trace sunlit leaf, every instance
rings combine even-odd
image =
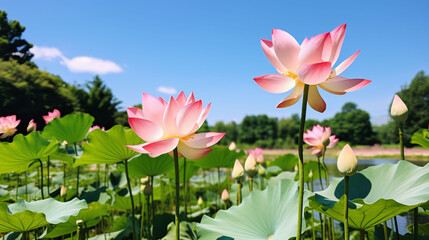
[[[146,154],[142,154],[139,156],[135,157],[131,160],[130,160],[128,165],[129,171],[130,176],[135,177],[142,178],[148,176],[156,176],[164,174],[174,169],[174,159],[170,155],[166,154],[161,155],[155,158],[150,157]]]
[[[427,202],[429,198],[429,164],[424,167],[420,167],[406,161],[400,161],[396,164],[386,163],[376,166],[370,167],[350,177],[349,188],[349,226],[358,229],[367,229],[372,227],[397,215],[412,209]],[[343,178],[333,178],[331,183],[328,188],[323,191],[318,192],[313,196],[309,198],[310,207],[339,221],[343,221],[344,194],[344,182]]]
[[[290,153],[278,157],[272,162],[268,165],[271,166],[277,166],[281,168],[283,170],[281,171],[286,171],[294,169],[294,168],[298,163],[298,159],[296,155]]]
[[[420,129],[420,130],[414,133],[411,139],[411,143],[420,145],[421,146],[427,149],[429,149],[429,129]]]
[[[0,174],[5,173],[15,172],[19,173],[23,172],[28,169],[29,165],[33,163],[36,159],[41,159],[57,151],[58,147],[58,143],[54,141],[51,142],[42,137],[39,132],[32,132],[25,136],[21,134],[16,135],[11,143],[4,142],[0,143]]]
[[[73,113],[65,116],[61,118],[55,118],[47,124],[43,130],[42,135],[47,138],[54,138],[61,142],[66,141],[69,145],[77,144],[84,140],[94,120],[92,116],[86,113]]]
[[[233,168],[235,160],[240,158],[245,155],[244,151],[234,152],[236,151],[231,151],[227,148],[222,148],[216,147],[208,154],[204,157],[200,159],[194,161],[195,165],[199,167],[204,169],[219,168]]]

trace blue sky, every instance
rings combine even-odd
[[[33,59],[39,68],[60,76],[68,83],[82,84],[91,79],[98,73],[119,100],[123,101],[122,108],[141,103],[142,91],[168,100],[170,94],[158,91],[160,87],[170,88],[187,93],[191,91],[206,104],[212,101],[212,107],[208,119],[210,125],[220,120],[227,122],[234,120],[239,122],[246,115],[266,114],[273,117],[284,118],[300,112],[300,102],[292,107],[279,109],[274,106],[290,93],[274,94],[261,89],[252,79],[257,76],[277,72],[264,55],[260,46],[260,39],[271,39],[271,29],[278,28],[290,33],[300,42],[306,37],[329,31],[344,23],[348,24],[345,38],[338,63],[345,59],[358,50],[362,50],[355,62],[341,75],[350,78],[364,78],[374,81],[362,89],[339,97],[320,90],[328,108],[321,114],[309,108],[307,117],[320,120],[334,116],[345,102],[351,101],[370,113],[372,122],[378,124],[384,123],[388,118],[388,107],[395,93],[408,84],[418,71],[423,70],[429,74],[429,1],[258,1],[29,1],[2,0],[2,9],[7,11],[10,20],[15,19],[27,28],[23,37],[39,48],[39,58]]]

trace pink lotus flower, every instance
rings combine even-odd
[[[324,128],[319,125],[315,125],[317,126],[313,126],[312,130],[307,130],[303,137],[304,142],[310,145],[307,149],[316,149],[311,153],[315,155],[320,154],[326,145],[326,148],[331,148],[335,146],[339,139],[334,135],[331,136],[331,128],[329,127]]]
[[[27,127],[27,132],[36,131],[37,129],[37,125],[34,121],[34,119],[31,119]]]
[[[256,148],[254,149],[249,151],[249,154],[252,154],[256,160],[257,163],[262,163],[264,160],[263,154],[263,150],[260,148]]]
[[[335,64],[338,58],[344,38],[346,27],[346,23],[335,29],[331,32],[321,34],[311,38],[305,38],[301,45],[288,33],[278,29],[272,29],[272,41],[261,39],[262,48],[267,58],[280,74],[270,74],[253,78],[259,86],[268,91],[274,93],[282,93],[294,89],[286,98],[277,105],[277,108],[281,108],[288,107],[296,103],[300,99],[304,89],[305,84],[309,85],[308,103],[315,111],[324,112],[326,108],[326,104],[320,95],[317,86],[328,92],[339,95],[362,88],[372,81],[361,79],[350,79],[338,76],[340,74],[351,65],[359,53],[360,50],[333,69],[332,68]]]
[[[228,192],[227,189],[225,189],[222,191],[221,198],[224,202],[225,201],[229,200],[230,197]]]
[[[55,118],[57,117],[60,118],[61,116],[61,114],[59,110],[55,109],[54,108],[53,112],[48,112],[48,115],[46,115],[42,116],[45,121],[46,125],[47,124]]]
[[[128,120],[131,127],[138,136],[147,142],[143,144],[126,146],[133,150],[142,153],[148,153],[152,158],[169,152],[171,155],[176,146],[180,157],[183,156],[189,159],[200,159],[211,151],[209,147],[215,144],[226,134],[213,132],[194,134],[203,124],[208,114],[211,104],[208,104],[203,110],[203,105],[201,100],[195,101],[192,91],[187,99],[182,91],[177,98],[171,97],[168,103],[161,98],[156,98],[148,94],[143,93],[142,109],[136,108],[128,108],[127,110],[129,119]]]
[[[89,128],[91,129],[88,130],[88,134],[89,133],[96,129],[100,129],[103,131],[105,131],[105,127],[103,127],[99,128],[101,127],[97,125],[95,125]]]
[[[0,117],[0,135],[1,133],[0,139],[3,139],[7,137],[12,136],[16,133],[17,129],[16,127],[18,126],[21,120],[16,120],[16,115],[9,115],[11,116],[4,117]]]

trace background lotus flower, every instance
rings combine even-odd
[[[31,119],[27,127],[27,132],[36,131],[37,129],[37,125],[34,121],[34,119]]]
[[[336,136],[337,135],[331,135],[331,128],[329,127],[324,128],[318,124],[318,125],[313,126],[312,130],[308,130],[304,135],[304,139],[303,137],[304,142],[310,145],[307,149],[314,149],[311,153],[316,155],[320,153],[321,153],[324,148],[326,143],[328,143],[325,148],[330,148],[334,147],[339,140]],[[329,144],[328,142],[329,139]]]
[[[390,113],[392,117],[396,122],[401,123],[405,122],[407,120],[408,116],[408,109],[404,102],[402,100],[398,95],[395,95],[393,101],[391,105]]]
[[[235,142],[231,142],[228,148],[230,151],[234,151],[236,149],[236,145]]]
[[[263,150],[260,148],[256,148],[254,149],[250,151],[249,150],[249,154],[251,153],[253,154],[255,158],[257,163],[262,163],[264,160],[263,154]]]
[[[99,128],[101,127],[97,125],[95,125],[91,127],[90,128],[88,132],[89,133],[96,129],[100,129],[103,131],[105,131],[105,127],[103,127]]]
[[[232,178],[236,179],[237,180],[241,179],[242,177],[243,179],[244,173],[244,169],[242,165],[239,161],[238,159],[237,159],[234,164],[234,166],[231,174]]]
[[[351,65],[361,50],[359,50],[332,70],[338,58],[344,38],[346,28],[346,24],[344,24],[327,33],[320,34],[309,39],[305,38],[301,45],[287,32],[277,29],[272,29],[272,41],[261,39],[262,48],[267,58],[280,74],[270,74],[253,78],[259,86],[268,91],[274,93],[282,93],[294,89],[286,98],[277,105],[277,108],[281,108],[288,107],[296,103],[300,99],[304,89],[305,84],[310,85],[309,89],[308,104],[315,110],[321,112],[325,111],[326,105],[319,93],[317,86],[328,92],[339,95],[362,88],[372,81],[361,79],[350,79],[337,76]]]
[[[129,148],[140,153],[146,153],[153,157],[172,152],[177,147],[179,157],[183,156],[189,159],[198,159],[203,157],[211,151],[209,147],[218,142],[224,135],[224,133],[209,132],[207,133],[195,133],[201,126],[204,122],[208,114],[211,104],[209,104],[203,109],[202,100],[196,101],[192,92],[187,99],[182,91],[177,98],[171,97],[168,103],[161,98],[156,98],[148,94],[143,93],[142,109],[136,108],[127,108],[130,126],[138,136],[148,143],[137,145],[128,145]]]
[[[55,118],[57,117],[60,118],[61,116],[61,114],[59,110],[55,109],[51,112],[48,112],[48,115],[46,115],[42,116],[45,121],[46,125],[47,124]]]
[[[0,117],[0,135],[1,133],[0,139],[3,139],[7,137],[12,136],[16,133],[17,129],[16,128],[19,124],[21,120],[16,120],[16,115],[9,115],[11,116],[4,117]]]
[[[227,190],[228,189],[224,189],[222,192],[221,198],[224,202],[225,201],[229,200],[229,194]]]

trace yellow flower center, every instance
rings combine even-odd
[[[272,234],[272,235],[267,238],[270,239],[274,237],[274,234]]]
[[[195,134],[196,133],[193,133],[184,137],[182,137],[179,139],[186,141],[187,141],[194,138]]]
[[[295,80],[295,81],[299,81],[298,75],[290,71],[285,72],[287,73],[282,73],[282,75],[286,76]]]

